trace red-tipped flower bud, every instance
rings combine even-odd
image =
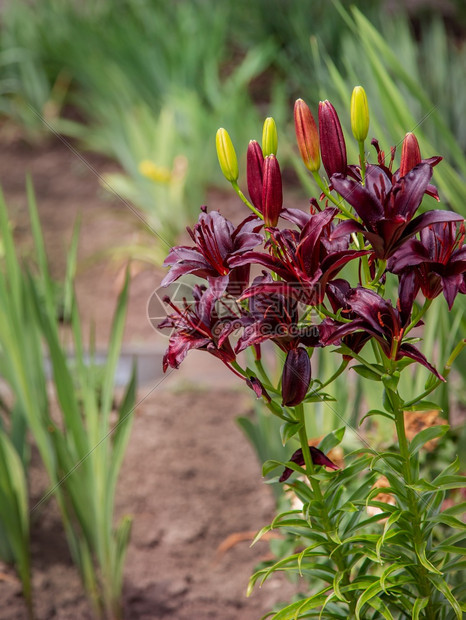
[[[252,203],[258,210],[262,212],[263,173],[264,161],[262,150],[257,141],[250,141],[248,146],[247,155],[247,182],[249,195]]]
[[[421,163],[421,156],[419,144],[415,136],[411,131],[405,135],[402,146],[401,162],[399,171],[400,177],[404,176],[414,168],[417,164]]]
[[[340,173],[346,176],[347,160],[346,147],[342,129],[336,110],[328,100],[319,103],[319,112],[318,116],[319,120],[320,145],[322,162],[329,178],[336,173]]]
[[[264,217],[265,226],[270,227],[276,227],[280,213],[282,209],[283,201],[281,173],[277,158],[273,155],[270,155],[264,159],[263,175],[262,210]]]
[[[297,141],[301,156],[306,167],[312,172],[317,172],[320,167],[320,160],[319,137],[318,130],[312,114],[308,106],[302,99],[298,99],[295,103],[294,112],[295,129]]]
[[[288,351],[282,375],[282,393],[283,405],[288,406],[295,406],[301,403],[305,398],[310,385],[311,375],[311,362],[307,351],[304,347],[299,347]]]

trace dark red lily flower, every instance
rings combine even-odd
[[[351,322],[342,324],[337,321],[325,321],[325,329],[321,329],[321,339],[325,345],[337,343],[349,334],[362,331],[375,338],[379,343],[386,357],[393,360],[398,360],[404,357],[408,357],[423,365],[436,376],[442,380],[444,379],[415,346],[407,342],[402,342],[406,325],[406,320],[398,310],[394,308],[389,300],[386,300],[373,291],[359,286],[348,291],[344,297],[345,305],[355,318]]]
[[[313,464],[327,467],[333,470],[338,470],[338,467],[320,450],[312,446],[308,446]],[[289,460],[290,461],[302,467],[305,465],[303,453],[301,448],[297,449]],[[279,482],[284,482],[290,477],[293,472],[291,468],[286,467],[279,480]]]
[[[432,174],[432,166],[427,163],[420,163],[398,180],[394,174],[391,180],[389,176],[380,166],[367,165],[366,186],[341,174],[334,174],[331,179],[333,188],[351,205],[362,220],[362,224],[350,219],[339,225],[333,234],[334,238],[353,232],[361,232],[371,244],[377,258],[387,260],[407,240],[424,228],[438,222],[462,221],[462,217],[452,212],[437,210],[429,211],[413,218],[429,185]]]
[[[208,278],[209,288],[196,285],[193,290],[194,303],[184,302],[184,308],[178,309],[167,297],[164,301],[171,306],[174,312],[166,317],[157,327],[162,328],[175,328],[169,340],[169,345],[163,359],[163,370],[166,371],[169,366],[177,369],[191,349],[199,349],[206,350],[227,364],[235,359],[235,354],[228,339],[230,331],[224,316],[220,322],[217,307],[217,302],[225,293],[228,283],[228,276],[217,278]],[[238,317],[231,316],[232,321]]]
[[[261,220],[254,216],[250,216],[236,227],[216,210],[209,213],[201,212],[198,222],[192,230],[188,227],[188,231],[195,244],[193,247],[187,246],[176,246],[172,247],[163,265],[172,267],[161,283],[162,286],[167,286],[184,274],[193,274],[204,278],[222,276],[230,274],[230,283],[233,281],[247,283],[249,276],[249,270],[236,270],[232,273],[231,259],[235,256],[251,250],[264,240],[259,231],[262,226]]]
[[[287,352],[301,344],[314,347],[321,345],[317,326],[309,325],[299,326],[298,302],[291,297],[267,291],[251,297],[249,304],[249,312],[240,319],[244,327],[244,331],[237,343],[236,352],[240,352],[252,345],[258,345],[267,340],[271,340],[282,350]],[[254,279],[253,286],[259,287],[273,282],[271,276],[265,273]]]
[[[358,317],[352,311],[347,302],[346,298],[351,288],[350,284],[346,280],[340,279],[335,279],[328,284],[327,291],[327,296],[334,313],[341,310],[345,319],[355,319]],[[355,353],[358,354],[370,339],[371,335],[366,332],[358,331],[344,336],[341,341],[344,344]],[[320,332],[323,341],[326,341],[326,336],[333,333],[335,323],[329,319],[325,319],[320,326]],[[350,360],[352,355],[343,355],[343,359]]]
[[[432,299],[443,293],[450,311],[458,292],[466,293],[465,277],[466,267],[466,247],[463,243],[465,236],[464,221],[458,225],[452,222],[438,223],[425,228],[420,233],[420,240],[411,239],[393,255],[387,266],[389,270],[400,276],[400,283],[404,288],[411,287],[410,292],[413,300],[420,288],[427,299]]]
[[[331,207],[310,217],[300,232],[293,230],[270,230],[269,254],[254,252],[246,252],[231,259],[231,265],[239,266],[251,263],[258,263],[280,276],[283,280],[275,282],[264,282],[252,286],[243,292],[242,299],[262,293],[275,293],[300,299],[306,303],[315,305],[321,303],[324,296],[327,282],[332,278],[351,260],[369,252],[348,249],[348,242],[340,238],[332,240],[330,225],[339,209]]]
[[[312,347],[321,346],[319,331],[316,325],[299,325],[298,302],[294,299],[274,293],[263,293],[251,298],[249,306],[249,312],[242,320],[245,327],[242,335],[239,339],[236,349],[237,353],[252,345],[258,345],[266,340],[271,340],[287,354],[282,376],[282,404],[286,406],[295,406],[303,401],[308,391],[311,379],[311,366],[309,354],[302,345]],[[268,273],[255,279],[254,285],[272,282],[272,278]]]

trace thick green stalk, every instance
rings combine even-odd
[[[406,488],[409,510],[412,516],[411,524],[412,528],[413,541],[416,547],[421,547],[424,541],[420,525],[420,517],[415,492],[410,486],[416,481],[413,480],[410,463],[409,445],[406,435],[404,420],[404,407],[394,409],[396,428],[398,439],[400,453],[403,459],[403,474],[408,488]],[[431,620],[435,620],[435,614],[431,602],[432,587],[430,581],[426,576],[427,570],[422,564],[418,563],[419,588],[423,597],[429,597],[429,601],[425,609],[426,619]]]
[[[366,162],[364,147],[364,141],[358,141],[359,150],[359,154],[361,171],[361,177],[362,185],[365,185]]]
[[[349,585],[350,581],[349,576],[349,570],[346,565],[345,557],[341,553],[336,542],[331,538],[330,533],[333,528],[327,511],[323,493],[321,489],[319,480],[314,477],[314,465],[311,457],[305,423],[304,410],[303,403],[295,407],[296,418],[301,422],[299,433],[300,444],[304,459],[307,476],[316,499],[322,506],[321,516],[324,527],[329,546],[333,547],[332,557],[339,571],[344,575],[341,582],[342,585]],[[353,618],[356,604],[352,592],[348,592],[347,596],[351,597],[348,601],[350,615],[349,618]]]

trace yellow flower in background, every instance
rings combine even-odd
[[[168,184],[172,181],[172,172],[166,167],[157,165],[153,161],[149,160],[142,160],[139,165],[139,170],[142,175],[157,183]]]

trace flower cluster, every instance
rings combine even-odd
[[[304,164],[314,176],[322,192],[319,200],[312,199],[309,211],[284,207],[280,166],[277,157],[277,132],[272,118],[265,121],[262,145],[252,140],[247,149],[247,198],[238,187],[238,164],[233,144],[224,128],[217,133],[217,150],[222,171],[252,213],[236,227],[218,212],[203,209],[193,230],[187,229],[194,245],[173,247],[164,263],[171,268],[162,284],[167,285],[188,273],[204,279],[206,284],[195,288],[192,302],[186,300],[182,308],[171,305],[172,311],[161,326],[174,328],[163,365],[177,368],[191,348],[209,351],[249,384],[259,395],[269,399],[267,388],[253,372],[242,372],[236,357],[249,346],[260,360],[262,343],[272,341],[285,355],[280,386],[282,411],[300,404],[308,397],[311,384],[311,358],[314,348],[335,345],[346,360],[357,355],[372,340],[387,368],[392,370],[400,359],[409,358],[403,363],[418,362],[443,379],[412,341],[408,333],[419,321],[413,313],[414,301],[421,293],[427,301],[443,293],[450,309],[457,294],[465,292],[466,255],[463,218],[449,210],[419,210],[426,194],[438,199],[437,189],[431,184],[433,169],[441,160],[440,156],[422,160],[418,142],[411,132],[403,140],[400,167],[394,172],[395,148],[388,162],[375,139],[376,163],[366,162],[363,153],[358,163],[349,166],[344,136],[336,110],[329,101],[319,103],[318,124],[303,99],[296,102],[294,113],[297,142]],[[358,86],[353,93],[351,120],[354,137],[362,146],[369,130],[369,114],[364,90]],[[385,297],[389,272],[392,284],[398,278],[398,299],[393,303]],[[351,283],[340,276],[343,269],[355,279]],[[263,269],[262,274],[251,277],[256,265]],[[321,162],[326,174],[320,176]]]

